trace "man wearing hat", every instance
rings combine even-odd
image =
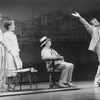
[[[74,69],[74,65],[71,63],[65,62],[62,55],[61,57],[55,50],[51,48],[51,39],[46,37],[47,36],[43,36],[40,40],[41,44],[41,48],[42,46],[43,48],[41,52],[41,55],[42,59],[50,58],[57,57],[58,57],[58,56],[62,58],[62,60],[58,60],[54,62],[56,66],[57,65],[58,65],[56,69],[62,70],[61,71],[61,73],[59,81],[59,86],[61,87],[74,86],[71,82],[73,70]],[[46,61],[46,66],[48,70],[50,70],[50,66],[52,62],[53,61]]]

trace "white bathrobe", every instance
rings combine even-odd
[[[22,62],[19,56],[19,50],[20,52],[19,48],[16,35],[12,32],[6,31],[8,32],[5,32],[3,36],[4,40],[4,43],[6,47],[6,67],[7,73],[6,73],[8,77],[10,76],[14,76],[17,74],[12,72],[14,70],[16,70],[22,68]]]

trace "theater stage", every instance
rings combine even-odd
[[[7,92],[1,92],[0,95],[0,100],[99,100],[100,98],[100,88],[95,88],[93,85],[93,81],[75,81],[77,82],[72,82],[76,85],[78,86],[76,87],[65,88],[57,89],[48,89],[48,83],[38,83],[37,86],[38,84],[38,88],[37,90],[33,84],[33,91],[31,91],[29,85],[23,85],[22,87],[22,91],[19,91],[19,86],[17,86],[15,91]]]

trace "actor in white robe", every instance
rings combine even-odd
[[[22,62],[19,56],[19,50],[20,52],[19,48],[17,38],[13,31],[15,30],[15,28],[14,21],[12,20],[8,20],[10,21],[6,21],[4,24],[4,27],[7,31],[3,34],[4,42],[4,44],[6,48],[6,67],[5,65],[6,69],[6,75],[8,78],[8,89],[11,88],[11,83],[12,79],[10,79],[14,76],[16,76],[16,72],[15,74],[14,71],[22,68]]]

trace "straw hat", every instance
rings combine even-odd
[[[48,37],[44,36],[40,39],[41,44],[40,48],[41,47],[49,40],[51,40],[51,38],[46,38]]]

